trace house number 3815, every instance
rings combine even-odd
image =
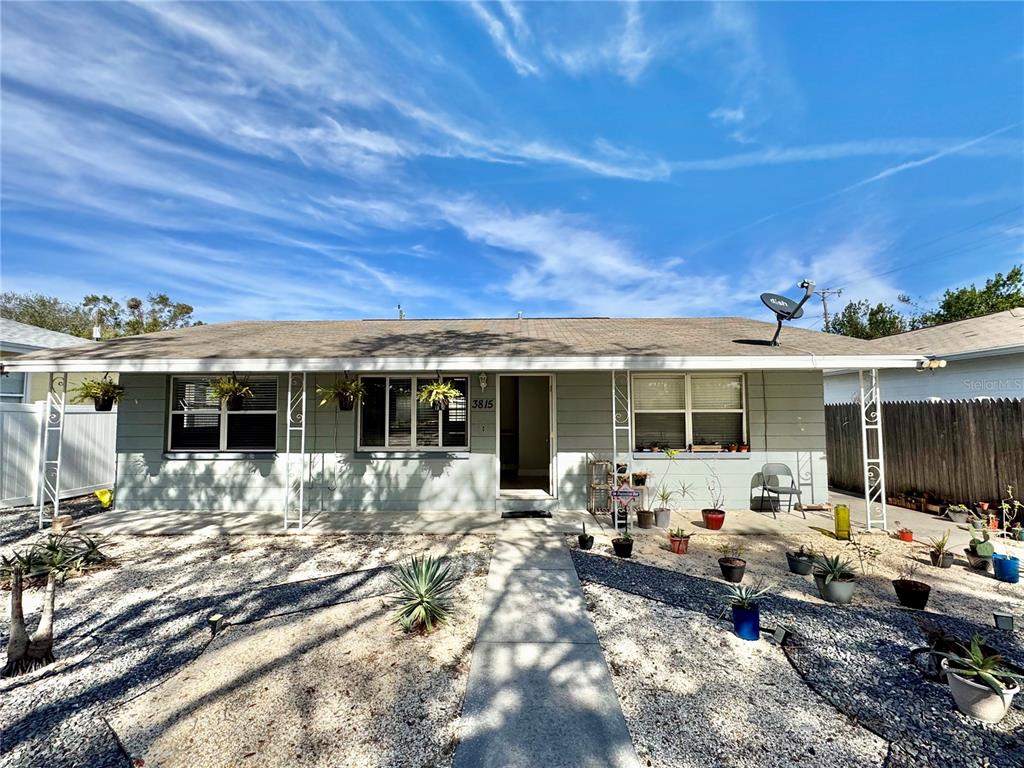
[[[492,410],[494,407],[494,399],[472,399],[472,408],[475,410]]]

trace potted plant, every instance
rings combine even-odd
[[[900,604],[905,607],[917,610],[923,610],[927,604],[931,587],[926,583],[913,579],[918,567],[916,562],[900,570],[900,578],[891,581]]]
[[[677,492],[669,488],[664,484],[660,484],[656,490],[655,497],[658,502],[658,506],[654,509],[655,517],[655,525],[660,528],[669,528],[671,521],[671,509],[670,505]]]
[[[701,509],[704,526],[710,530],[720,530],[723,526],[725,520],[724,499],[721,482],[716,471],[705,462],[705,466],[710,473],[706,480],[706,484],[712,507]]]
[[[792,573],[804,576],[810,574],[813,566],[815,555],[813,548],[801,545],[797,552],[786,552],[789,569]]]
[[[901,525],[900,521],[896,520],[895,524],[897,528],[897,538],[902,541],[909,542],[913,542],[913,531]]]
[[[647,480],[650,475],[650,472],[643,470],[639,470],[632,473],[632,485],[640,487],[646,485]]]
[[[742,443],[744,444],[740,444],[738,448],[739,452],[744,453],[749,453],[750,451],[750,445],[748,444]]]
[[[976,504],[976,509],[981,513],[987,512],[990,505],[988,501],[977,501]]]
[[[633,545],[633,537],[628,529],[623,531],[620,535],[612,539],[612,543],[614,552],[618,557],[625,558],[630,558],[632,553]]]
[[[723,577],[727,582],[738,583],[742,581],[745,572],[746,562],[741,556],[743,552],[743,547],[724,543],[717,548],[722,555],[718,561]]]
[[[101,412],[111,411],[113,404],[122,398],[125,390],[122,386],[110,379],[108,373],[99,379],[85,379],[73,390],[74,402],[83,403],[92,400],[96,411]]]
[[[579,549],[584,550],[589,550],[592,548],[594,541],[594,536],[586,533],[585,521],[583,524],[583,532],[577,535]]]
[[[952,522],[959,523],[965,523],[972,514],[970,509],[965,504],[958,504],[954,505],[949,505],[946,509],[946,515]]]
[[[948,548],[949,532],[947,529],[941,537],[929,539],[930,546],[929,555],[932,565],[940,568],[947,569],[951,567],[954,559],[954,555]]]
[[[994,553],[994,546],[990,539],[990,535],[988,531],[973,531],[971,541],[968,547],[964,550],[971,568],[977,570],[985,572],[990,571],[992,564],[992,557]]]
[[[692,534],[686,532],[683,528],[675,528],[668,531],[671,551],[676,554],[686,554],[688,551],[688,545]]]
[[[317,386],[316,391],[320,399],[319,406],[325,406],[332,402],[336,402],[340,411],[351,411],[357,402],[361,402],[365,394],[365,387],[359,379],[346,379],[338,379],[328,386]]]
[[[759,607],[758,600],[768,592],[768,587],[761,584],[755,585],[730,584],[727,588],[727,592],[722,598],[728,608],[731,608],[734,630],[737,636],[744,640],[757,641],[760,637]]]
[[[989,723],[998,723],[1005,717],[1014,697],[1020,690],[1021,676],[1012,672],[1004,666],[1002,657],[996,653],[989,653],[983,648],[980,636],[976,633],[972,638],[970,647],[965,653],[949,652],[943,653],[950,690],[958,709],[967,716]]]
[[[1002,582],[1015,584],[1019,582],[1019,571],[1020,563],[1019,558],[1008,554],[994,553],[992,556],[992,561],[993,571],[996,579]]]
[[[638,527],[645,529],[653,528],[655,523],[655,515],[654,511],[641,508],[637,508],[636,513]]]
[[[847,604],[851,602],[853,593],[857,578],[853,570],[853,562],[838,555],[831,556],[825,555],[818,555],[814,560],[813,575],[820,597],[829,602]]]
[[[210,390],[219,401],[226,402],[228,410],[240,410],[244,400],[252,397],[253,393],[246,378],[239,379],[234,373],[230,375],[213,380],[210,384]]]
[[[1000,504],[1000,510],[1002,514],[1003,524],[1007,529],[1011,529],[1016,532],[1015,539],[1020,540],[1024,540],[1020,534],[1022,527],[1021,523],[1024,522],[1024,503],[1016,499],[1014,495],[1014,486],[1008,484],[1007,489],[1007,498],[1002,500]]]
[[[443,411],[447,409],[451,402],[462,397],[462,392],[449,382],[438,379],[423,385],[418,389],[417,398],[419,403],[431,406],[435,411]]]

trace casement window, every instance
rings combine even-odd
[[[210,389],[211,377],[172,377],[168,448],[172,451],[276,451],[278,424],[278,382],[276,377],[247,377],[247,383],[253,393],[252,397],[244,399],[240,410],[229,410],[226,402],[219,402]]]
[[[420,386],[436,380],[436,376],[361,376],[365,391],[359,410],[359,450],[409,450],[414,451],[467,450],[469,445],[468,404],[469,383],[467,377],[444,377],[444,381],[450,383],[461,392],[461,397],[455,400],[443,411],[437,411],[433,407],[419,403],[417,396]]]
[[[744,378],[742,374],[684,374],[672,375],[654,374],[633,376],[632,386],[634,449],[640,451],[655,448],[685,449],[691,445],[719,445],[746,443],[746,424]]]
[[[0,403],[22,403],[26,401],[28,379],[28,375],[23,372],[8,372],[0,377]]]

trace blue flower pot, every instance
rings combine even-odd
[[[752,641],[759,640],[760,634],[759,609],[757,606],[748,609],[736,606],[732,606],[732,614],[735,633],[742,639]]]
[[[1018,558],[1013,556],[997,553],[992,555],[992,562],[995,576],[997,580],[1009,583],[1018,583],[1020,578],[1019,570],[1020,562]]]

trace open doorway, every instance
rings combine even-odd
[[[550,379],[549,375],[513,376],[502,375],[499,380],[499,415],[500,437],[499,453],[500,469],[499,492],[528,492],[551,493],[551,444]]]

